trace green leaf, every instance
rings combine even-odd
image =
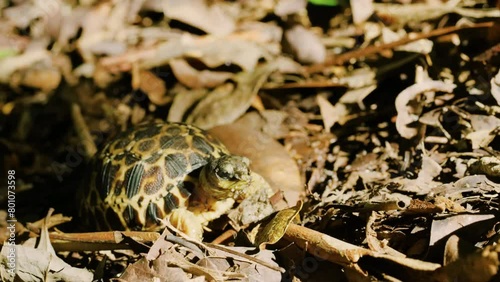
[[[309,3],[316,5],[323,6],[337,6],[339,5],[339,1],[337,0],[309,0]]]

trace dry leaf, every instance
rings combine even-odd
[[[186,117],[186,122],[196,125],[204,129],[208,129],[218,125],[230,123],[240,117],[250,106],[255,96],[268,77],[278,66],[274,63],[268,63],[259,67],[253,72],[242,72],[235,76],[234,79],[237,85],[234,91],[216,92],[209,93],[203,100],[198,103],[191,113]]]
[[[225,246],[221,248],[210,248],[210,252],[213,253],[213,256],[202,259],[197,263],[199,266],[212,267],[221,270],[234,268],[234,263],[237,263],[238,272],[245,276],[245,281],[259,282],[262,281],[282,281],[282,277],[281,272],[253,261],[247,258],[249,256],[244,253],[252,250],[252,248],[246,247],[227,247]],[[260,260],[275,268],[279,267],[275,260],[276,260],[274,253],[270,250],[263,250],[251,257]],[[214,246],[210,244],[209,247]]]
[[[11,267],[7,264],[10,262],[9,257],[12,253],[11,246],[4,244],[1,251],[1,258],[2,262],[0,266],[0,275],[1,281],[83,281],[92,281],[93,274],[89,270],[72,267],[57,256],[50,242],[49,235],[47,227],[47,223],[44,223],[41,230],[40,241],[36,248],[23,245],[15,245],[15,275],[7,270]],[[52,212],[51,210],[46,218],[47,222]],[[28,240],[25,244],[29,244]]]
[[[293,55],[296,57],[299,62],[307,64],[315,64],[324,63],[326,56],[326,48],[318,37],[313,33],[309,30],[300,25],[295,25],[295,26],[285,31],[285,35],[284,36],[287,43],[288,43]]]
[[[199,71],[192,67],[184,60],[179,59],[175,59],[170,62],[170,66],[176,78],[183,84],[191,88],[213,88],[218,86],[233,76],[233,74],[228,72],[222,72],[205,70]]]
[[[325,97],[321,95],[317,95],[316,100],[319,106],[325,129],[328,130],[337,122],[341,119],[341,117],[346,115],[346,111],[345,106],[343,107],[344,111],[340,110],[338,106],[337,107],[332,105]]]
[[[373,0],[361,0],[363,1],[357,0],[359,1],[353,1],[351,4],[352,14],[353,20],[355,24],[359,24],[365,21],[374,13]]]
[[[256,236],[254,245],[257,246],[260,250],[264,250],[267,244],[273,244],[279,241],[284,235],[288,226],[296,217],[302,208],[302,201],[299,201],[294,207],[282,210],[277,213],[263,228],[259,230]]]
[[[214,68],[232,63],[240,67],[246,71],[253,71],[261,57],[268,57],[268,52],[265,47],[250,41],[246,41],[238,39],[225,39],[221,38],[217,39],[209,37],[204,37],[196,38],[192,36],[186,35],[181,38],[174,39],[158,45],[151,52],[150,56],[144,57],[140,65],[142,68],[149,69],[167,64],[172,59],[184,56],[199,60],[209,68]],[[245,54],[243,57],[241,54]]]
[[[344,104],[357,104],[358,106],[361,110],[365,110],[366,108],[363,102],[364,99],[377,88],[377,85],[370,85],[361,88],[348,90],[340,99],[339,102],[343,103]]]
[[[145,93],[153,104],[161,106],[165,105],[171,101],[171,97],[165,95],[167,91],[165,82],[154,74],[154,73],[148,70],[140,70],[137,72],[133,72],[133,85],[136,84],[135,89],[139,89]]]
[[[251,160],[250,168],[268,181],[274,191],[282,190],[285,194],[285,198],[291,205],[295,204],[304,192],[304,188],[296,162],[289,155],[280,143],[261,132],[251,128],[239,121],[232,124],[218,126],[209,130],[209,133],[221,141],[229,150],[233,154],[244,156]]]
[[[225,12],[221,7],[221,2],[216,2],[208,7],[207,1],[203,0],[177,1],[179,0],[168,0],[163,2],[165,16],[185,23],[211,34],[219,36],[227,35],[233,31],[235,27],[234,20],[228,15]]]
[[[491,214],[461,214],[457,215],[453,215],[442,219],[437,219],[433,220],[431,228],[431,232],[429,244],[431,246],[435,245],[438,241],[449,236],[454,233],[460,229],[468,227],[470,225],[485,221],[494,219],[496,217]],[[474,229],[478,232],[477,236],[480,236],[481,230],[475,225]],[[489,225],[486,222],[482,225]],[[487,227],[483,229],[487,229]]]
[[[499,71],[494,78],[491,79],[491,93],[497,103],[497,105],[500,105],[500,71]]]
[[[195,89],[189,90],[184,87],[177,85],[177,87],[172,90],[172,94],[175,94],[173,102],[170,110],[168,114],[167,121],[172,122],[180,122],[185,121],[188,110],[190,109],[204,97],[208,94],[209,90],[204,88],[200,89]]]
[[[348,73],[348,75],[335,79],[332,81],[340,84],[348,86],[350,88],[354,88],[354,89],[376,85],[376,79],[375,81],[376,74],[374,70],[369,68],[358,68]]]
[[[436,91],[451,92],[456,86],[455,84],[451,84],[440,81],[434,81],[428,80],[426,81],[420,82],[410,86],[398,94],[395,103],[396,109],[398,113],[396,120],[396,127],[400,135],[406,139],[410,139],[417,136],[420,125],[414,125],[419,119],[424,104],[418,96],[427,91]]]
[[[483,157],[478,160],[472,160],[468,163],[469,169],[469,173],[474,174],[484,174],[488,176],[497,178],[500,177],[500,159],[495,157]]]
[[[13,73],[22,69],[25,69],[40,62],[51,62],[50,53],[46,50],[39,49],[41,50],[31,50],[24,53],[20,55],[10,57],[0,60],[0,83],[9,83],[11,76]]]
[[[482,250],[479,250],[455,261],[441,268],[436,270],[430,278],[433,281],[493,281],[492,278],[498,273],[498,269],[500,265],[499,252],[500,254],[500,245],[498,243],[488,246]]]

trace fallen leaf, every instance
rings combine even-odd
[[[180,122],[184,121],[189,110],[193,107],[204,97],[209,94],[209,90],[204,88],[198,89],[193,89],[189,90],[182,86],[178,85],[176,88],[171,90],[171,93],[174,94],[174,99],[170,110],[168,114],[167,121],[172,122]]]
[[[286,30],[284,37],[287,43],[288,43],[293,55],[296,57],[299,62],[307,64],[313,64],[324,63],[326,56],[326,49],[325,47],[318,37],[309,30],[300,25],[296,25],[291,28]]]
[[[494,78],[491,79],[491,93],[497,103],[497,105],[500,105],[500,71],[499,71]]]
[[[430,278],[433,281],[493,281],[498,271],[500,264],[499,256],[500,252],[500,245],[497,243],[486,247],[471,254],[462,257],[451,263],[436,270]]]
[[[474,174],[484,174],[488,176],[496,178],[500,177],[500,159],[495,157],[483,157],[478,160],[470,160],[468,164],[469,168],[469,173]]]
[[[344,106],[344,112],[343,110],[339,110],[339,106],[333,106],[325,97],[321,95],[317,95],[316,100],[320,109],[320,111],[323,121],[325,129],[330,130],[331,127],[336,123],[344,116],[348,113],[345,108]]]
[[[273,244],[279,241],[284,235],[288,226],[296,217],[302,208],[302,201],[299,201],[294,207],[282,210],[277,213],[263,228],[259,230],[256,236],[254,245],[257,246],[260,250],[264,250],[267,244]]]
[[[134,89],[139,89],[145,93],[153,104],[161,106],[165,105],[170,102],[172,98],[166,95],[167,91],[166,85],[164,81],[158,77],[152,72],[148,70],[139,70],[137,71],[133,71],[133,75],[132,82]]]
[[[179,59],[175,59],[170,61],[170,66],[176,78],[184,85],[194,89],[199,88],[213,88],[218,86],[223,83],[234,75],[234,74],[227,72],[220,72],[216,71],[204,70],[199,71],[192,67],[184,60]]]
[[[268,181],[274,191],[283,190],[288,203],[292,205],[296,203],[304,192],[305,188],[301,179],[298,167],[296,163],[290,156],[281,144],[260,131],[250,128],[239,121],[235,123],[215,127],[209,130],[209,133],[221,141],[229,150],[233,154],[244,156],[251,160],[250,168]]]
[[[398,94],[395,103],[396,109],[398,113],[396,120],[396,128],[401,136],[407,139],[411,139],[417,135],[419,128],[419,124],[415,125],[418,121],[423,107],[423,103],[419,97],[423,92],[430,91],[436,91],[451,92],[456,86],[455,84],[451,84],[440,81],[436,81],[426,80],[427,81],[420,82],[408,87]]]
[[[26,241],[25,245],[10,245],[4,244],[1,251],[0,277],[2,281],[92,281],[93,275],[90,271],[80,268],[72,267],[57,256],[50,242],[49,234],[47,228],[47,221],[42,227],[40,236],[40,240],[36,248],[26,246],[31,240]],[[11,266],[8,262],[13,262],[15,271],[10,273]],[[50,218],[51,210],[46,219]],[[12,254],[14,255],[16,259],[12,260]]]
[[[207,1],[201,0],[180,1],[176,0],[166,0],[168,1],[163,1],[164,13],[166,17],[180,21],[190,25],[211,34],[222,36],[231,33],[235,28],[234,20],[222,9],[221,2],[216,2],[208,7]]]
[[[365,21],[374,13],[373,0],[364,0],[360,1],[355,1],[351,3],[352,15],[354,23],[357,24],[363,23]]]
[[[253,72],[241,72],[234,77],[236,85],[233,91],[215,92],[210,93],[202,100],[198,103],[191,113],[186,117],[186,122],[196,125],[203,129],[211,128],[218,125],[231,123],[243,114],[250,106],[255,96],[268,77],[277,67],[275,63],[271,62],[259,67]]]

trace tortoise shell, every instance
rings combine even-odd
[[[89,182],[85,187],[82,197],[80,215],[98,230],[150,230],[158,228],[158,219],[163,219],[174,210],[180,208],[187,208],[189,204],[189,198],[196,186],[196,180],[201,168],[213,158],[218,158],[229,153],[223,145],[204,131],[194,126],[180,123],[155,123],[139,125],[122,133],[102,148],[91,160]]]

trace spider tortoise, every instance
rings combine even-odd
[[[98,230],[159,230],[164,228],[167,219],[176,227],[192,238],[202,239],[204,225],[218,218],[232,208],[235,202],[248,197],[255,193],[264,191],[266,196],[270,196],[272,192],[271,188],[260,175],[250,171],[248,158],[231,155],[222,143],[212,137],[204,131],[194,126],[180,123],[160,123],[156,122],[137,126],[122,133],[106,144],[91,160],[88,182],[80,195],[80,216]]]

